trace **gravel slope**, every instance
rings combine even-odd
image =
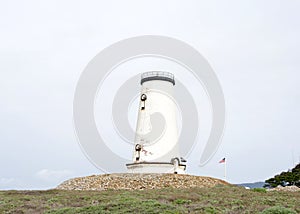
[[[218,185],[228,185],[230,184],[222,180],[209,177],[196,176],[192,175],[166,174],[138,174],[124,173],[122,174],[115,174],[93,175],[84,177],[74,178],[66,181],[59,185],[56,189],[65,190],[106,190],[110,189],[117,190],[123,189],[124,190],[151,189],[158,189],[170,187],[175,188],[207,187],[212,187]]]

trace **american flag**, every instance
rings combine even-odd
[[[225,163],[225,158],[223,158],[223,159],[218,162],[220,163]]]

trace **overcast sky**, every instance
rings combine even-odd
[[[89,162],[80,149],[74,133],[72,113],[73,98],[76,85],[81,73],[89,61],[104,48],[122,39],[143,35],[163,35],[181,40],[193,46],[208,60],[219,78],[225,95],[227,115],[226,128],[222,144],[211,162],[204,167],[197,167],[197,158],[191,157],[189,173],[223,178],[223,165],[217,162],[226,155],[228,181],[234,183],[262,181],[281,171],[291,168],[300,158],[300,133],[299,129],[300,109],[300,59],[300,1],[295,0],[285,1],[270,0],[266,1],[207,1],[154,0],[84,1],[8,1],[0,0],[0,185],[0,189],[37,189],[54,187],[67,178],[102,173]]]

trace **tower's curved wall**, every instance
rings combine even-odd
[[[173,92],[175,83],[174,77],[171,73],[163,72],[149,72],[142,74],[141,82],[142,86],[139,107],[135,140],[135,147],[133,155],[133,162],[137,164],[145,162],[146,166],[140,167],[141,172],[157,172],[166,171],[168,167],[170,172],[174,171],[172,163],[172,159],[180,157],[178,143],[178,126],[177,119],[178,115],[177,111],[176,102],[173,96]],[[131,167],[138,166],[133,164]],[[151,167],[148,163],[152,163]]]

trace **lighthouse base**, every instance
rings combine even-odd
[[[128,173],[168,173],[181,174],[185,174],[185,171],[186,165],[180,164],[176,164],[169,162],[134,162],[136,163],[132,163],[126,164],[127,170],[128,168]]]

